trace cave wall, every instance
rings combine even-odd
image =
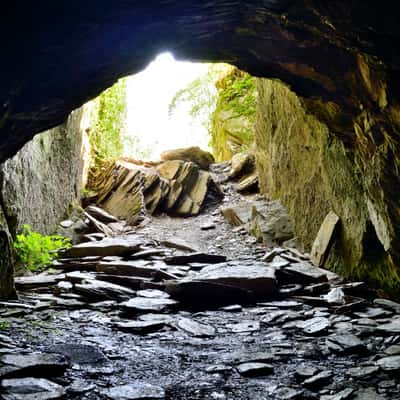
[[[348,277],[366,280],[379,287],[394,296],[398,296],[400,285],[399,273],[400,261],[396,253],[395,241],[400,229],[393,225],[388,204],[376,201],[370,190],[370,183],[373,179],[375,183],[374,191],[384,196],[385,188],[380,182],[389,173],[375,168],[376,159],[386,153],[377,152],[370,160],[363,158],[360,163],[360,155],[356,149],[347,147],[331,130],[327,125],[316,118],[314,108],[310,107],[310,103],[300,98],[286,85],[277,80],[258,79],[259,98],[256,131],[256,154],[261,190],[272,198],[279,198],[288,209],[294,223],[296,234],[309,250],[320,226],[328,212],[332,210],[342,219],[334,245],[326,262],[326,266]],[[327,105],[319,104],[320,110]]]
[[[249,149],[254,141],[254,127],[256,116],[257,92],[255,78],[233,66],[216,82],[217,96],[216,107],[211,117],[210,142],[214,156],[217,161],[223,161],[230,160],[234,154],[244,151]]]
[[[51,234],[55,232],[58,224],[66,215],[69,205],[80,200],[81,189],[85,183],[87,168],[88,142],[86,130],[89,126],[91,105],[88,104],[72,112],[64,123],[57,127],[37,135],[29,142],[12,158],[8,160],[0,166],[0,298],[14,298],[16,294],[13,282],[13,261],[12,238],[26,224],[30,225],[32,229],[43,234]]]
[[[79,201],[84,178],[84,160],[83,145],[85,141],[86,129],[89,125],[89,106],[84,106],[71,113],[65,122],[57,127],[37,135],[28,143],[12,158],[3,163],[0,168],[2,208],[12,235],[21,230],[24,224],[29,224],[33,230],[46,234],[54,233],[58,224],[65,216],[69,205]]]

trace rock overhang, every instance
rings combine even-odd
[[[170,50],[180,58],[202,61],[227,61],[258,76],[279,78],[287,82],[302,96],[333,103],[347,116],[357,114],[361,104],[377,113],[381,113],[367,82],[362,82],[357,54],[363,54],[368,67],[363,79],[384,76],[389,105],[397,101],[399,95],[391,89],[397,81],[400,58],[397,47],[400,31],[397,23],[400,12],[396,8],[379,5],[372,1],[303,1],[279,0],[198,2],[194,1],[88,1],[84,3],[73,0],[57,2],[43,1],[38,4],[29,2],[7,3],[3,6],[0,31],[7,40],[3,49],[0,85],[0,138],[0,159],[4,160],[14,153],[36,133],[61,123],[70,111],[98,94],[122,76],[141,71],[158,52]]]

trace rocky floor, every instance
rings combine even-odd
[[[176,400],[237,399],[255,400],[268,399],[317,399],[330,400],[353,399],[400,399],[400,305],[378,297],[362,283],[346,283],[332,273],[313,267],[306,256],[296,250],[259,244],[240,227],[234,229],[224,221],[219,208],[242,201],[252,201],[253,197],[242,198],[226,183],[223,204],[211,203],[199,217],[181,219],[164,216],[153,217],[138,228],[112,239],[97,234],[89,241],[68,250],[49,273],[16,279],[20,301],[0,304],[0,363],[1,395],[5,400],[86,399],[172,399]]]

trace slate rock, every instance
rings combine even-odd
[[[219,364],[208,367],[207,367],[205,371],[208,373],[213,373],[211,374],[218,373],[222,373],[233,370],[232,369],[232,367],[222,364]]]
[[[304,380],[310,378],[315,375],[320,371],[319,368],[317,368],[313,366],[301,366],[297,368],[296,369],[295,373],[296,377],[300,380]]]
[[[346,370],[346,374],[356,379],[365,379],[370,377],[374,375],[379,371],[379,367],[375,366],[366,366],[364,367],[358,367],[350,368],[347,372]]]
[[[333,372],[328,370],[327,371],[323,371],[312,377],[307,379],[303,382],[303,385],[307,388],[311,390],[318,390],[330,382],[333,376]]]
[[[175,237],[177,238],[170,238],[162,240],[161,240],[160,244],[166,247],[180,250],[194,252],[198,252],[198,250],[193,244],[189,243],[182,239]]]
[[[311,259],[315,266],[322,266],[327,257],[333,239],[334,233],[339,222],[340,218],[332,211],[330,211],[322,223],[318,232],[315,240],[312,247],[311,254]]]
[[[200,229],[204,231],[215,229],[216,229],[216,227],[215,223],[209,222],[207,223],[205,223],[200,226]]]
[[[274,393],[277,399],[282,400],[292,400],[304,398],[303,395],[304,391],[288,387],[284,387],[276,390]]]
[[[33,377],[48,377],[62,375],[68,366],[69,364],[63,356],[59,354],[53,354],[33,353],[31,354],[22,355],[16,354],[7,354],[0,357],[0,361],[3,365],[0,369],[0,378],[8,378],[32,376]]]
[[[92,205],[88,205],[90,206],[86,207],[85,211],[93,217],[100,221],[100,222],[105,223],[119,222],[119,219],[115,217],[109,213],[99,207]]]
[[[223,263],[203,268],[195,277],[195,280],[205,282],[232,286],[249,291],[256,296],[267,297],[276,293],[277,289],[277,285],[275,277],[275,269],[267,267],[262,263],[255,263],[251,265],[234,265],[227,263]],[[187,278],[181,282],[187,282],[193,280],[193,278]]]
[[[294,283],[305,284],[311,284],[327,282],[328,280],[327,273],[321,269],[316,267],[309,263],[305,262],[298,262],[288,266],[277,271],[277,274],[280,284]]]
[[[165,254],[165,250],[155,249],[147,249],[149,250],[145,250],[137,252],[128,256],[123,257],[129,260],[138,260],[142,259],[143,260],[148,259],[155,256],[160,256]]]
[[[229,312],[240,312],[244,309],[243,308],[242,306],[237,304],[233,304],[233,305],[226,306],[221,308],[222,311]]]
[[[15,277],[14,280],[16,288],[20,290],[25,290],[29,288],[38,287],[47,287],[51,285],[55,285],[59,282],[65,280],[65,274],[37,274],[39,275],[23,276]]]
[[[103,363],[107,362],[107,359],[101,350],[96,347],[91,345],[81,344],[72,344],[67,343],[63,344],[58,344],[50,346],[45,349],[46,352],[54,353],[63,355],[69,361],[74,364],[96,364]]]
[[[245,192],[253,192],[258,191],[259,187],[259,179],[258,174],[255,170],[254,172],[242,178],[239,183],[235,186],[235,190],[240,193]]]
[[[87,283],[77,284],[76,283],[74,287],[76,292],[90,299],[99,300],[103,300],[107,299],[112,300],[116,299],[119,300],[124,300],[130,297],[135,296],[135,291],[132,290],[123,286],[103,281],[96,280],[92,280]]]
[[[140,290],[136,292],[137,297],[154,298],[169,298],[170,296],[169,294],[163,291],[155,289],[148,289],[144,290]]]
[[[2,399],[7,400],[55,400],[64,398],[65,390],[62,386],[48,380],[40,378],[24,378],[20,379],[5,379],[1,381]]]
[[[157,312],[161,312],[171,308],[177,305],[177,301],[171,299],[165,298],[153,298],[137,297],[121,304],[127,313],[134,313]]]
[[[199,253],[193,253],[185,255],[179,255],[167,257],[164,258],[164,262],[169,265],[186,265],[192,263],[200,263],[215,264],[225,262],[227,258],[223,255],[210,254],[197,252]]]
[[[159,386],[154,385],[141,381],[133,381],[135,382],[126,385],[116,386],[109,389],[105,389],[101,391],[102,395],[106,396],[107,399],[114,400],[152,400],[165,399],[165,392],[163,388]]]
[[[273,372],[274,368],[271,364],[256,362],[247,362],[249,363],[244,363],[237,366],[237,370],[242,376],[251,377],[270,375]]]
[[[176,282],[168,282],[166,285],[166,290],[171,296],[171,297],[188,306],[201,309],[206,308],[212,309],[221,306],[239,302],[243,304],[249,303],[251,299],[251,292],[236,286],[220,284],[215,282],[197,281],[195,276],[192,280],[186,278]]]
[[[354,335],[349,333],[343,334],[337,334],[327,337],[326,342],[329,348],[334,351],[339,353],[350,354],[363,354],[367,352],[367,348],[365,344],[358,337]]]
[[[99,256],[121,256],[133,253],[141,249],[142,242],[136,239],[112,238],[106,238],[96,242],[89,242],[83,243],[73,246],[65,251],[63,254],[63,257],[76,257]]]
[[[310,319],[303,322],[301,324],[303,331],[305,334],[314,336],[315,335],[320,335],[324,333],[331,325],[330,320],[324,317],[316,317],[311,319]]]
[[[260,330],[260,322],[258,321],[242,321],[242,322],[234,324],[227,324],[226,327],[235,333],[239,333],[252,332]]]
[[[124,332],[136,334],[146,334],[155,332],[161,329],[165,326],[165,322],[161,321],[153,320],[155,321],[140,321],[118,322],[113,325],[118,329]]]
[[[391,321],[391,322],[379,325],[378,324],[377,330],[382,333],[389,335],[396,335],[400,334],[400,319],[395,319]]]
[[[355,389],[351,388],[347,388],[333,395],[323,395],[320,400],[345,400],[349,399],[352,394],[354,393]]]
[[[390,300],[378,298],[374,300],[374,304],[375,304],[383,308],[388,309],[395,312],[396,313],[400,314],[400,304]]]
[[[385,400],[386,398],[376,392],[375,388],[363,388],[365,389],[360,389],[353,395],[355,396],[350,399],[355,400]]]
[[[383,370],[387,372],[399,372],[400,370],[400,355],[395,355],[397,356],[390,356],[382,358],[377,361],[377,366],[378,366]]]
[[[100,273],[103,273],[111,275],[152,278],[158,277],[167,279],[171,278],[170,275],[163,271],[158,268],[143,265],[143,264],[137,261],[111,261],[109,262],[100,262],[97,264],[96,271]]]
[[[191,319],[187,318],[180,318],[177,324],[177,327],[191,335],[197,337],[210,337],[215,336],[216,330],[213,326],[206,324],[197,322]]]
[[[400,345],[393,345],[391,346],[384,350],[385,354],[392,356],[395,355],[400,355]]]

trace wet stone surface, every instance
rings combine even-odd
[[[53,399],[80,400],[115,399],[219,400],[314,399],[332,400],[359,399],[400,399],[400,343],[398,306],[389,301],[358,298],[349,293],[359,284],[348,285],[338,278],[320,269],[315,271],[305,255],[277,245],[272,248],[256,242],[241,230],[235,230],[223,220],[218,204],[211,204],[201,215],[190,219],[177,219],[161,216],[133,230],[123,242],[136,243],[125,256],[115,255],[118,238],[114,240],[110,255],[78,258],[74,250],[54,266],[60,278],[51,279],[46,275],[19,283],[20,301],[0,304],[1,333],[0,338],[0,396],[7,400]],[[259,281],[252,280],[242,272],[257,265],[266,269],[261,276],[267,277],[265,291]],[[200,279],[209,275],[219,264],[224,272],[222,282],[212,282]],[[225,206],[244,200],[226,184]],[[344,292],[343,302],[330,303],[326,298],[333,288]],[[179,297],[170,287],[187,283]],[[235,265],[241,266],[241,273],[229,274]],[[202,256],[174,258],[171,265],[171,258],[195,253]],[[202,260],[222,261],[211,266]],[[206,224],[216,225],[213,229],[201,229]],[[118,266],[113,270],[109,266],[104,270],[104,264]],[[215,258],[210,255],[220,255],[228,258]]]

